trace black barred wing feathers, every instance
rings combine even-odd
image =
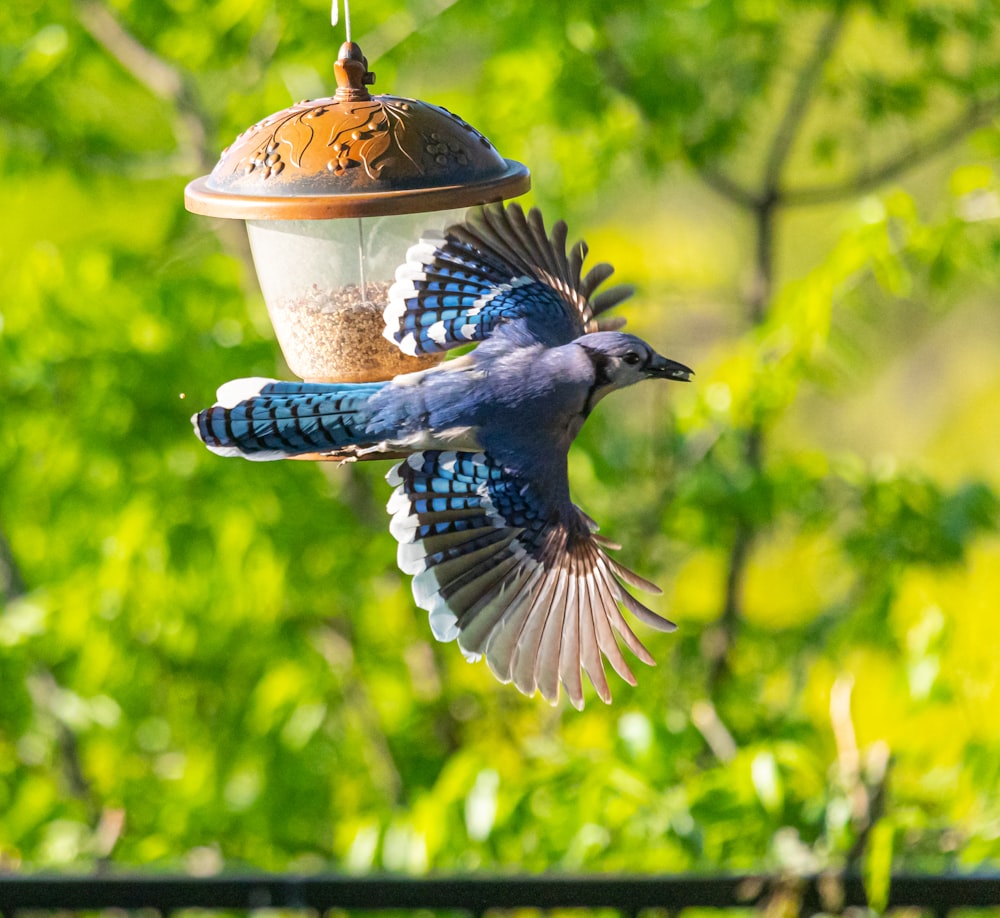
[[[531,482],[506,470],[484,453],[423,451],[394,466],[388,477],[396,489],[389,503],[392,532],[399,542],[398,566],[414,576],[413,589],[417,604],[428,611],[434,636],[443,641],[457,640],[467,658],[485,657],[494,675],[529,695],[537,689],[550,703],[557,701],[561,682],[575,707],[583,707],[582,670],[606,703],[611,699],[602,657],[631,685],[636,682],[616,639],[616,634],[635,656],[651,666],[654,662],[622,616],[619,602],[645,623],[659,630],[673,630],[674,625],[645,607],[626,590],[623,583],[654,593],[660,590],[610,558],[603,549],[616,546],[592,532],[591,521],[571,504],[553,507],[537,494]]]
[[[521,321],[532,339],[551,347],[566,344],[587,332],[622,327],[624,320],[598,321],[596,317],[631,296],[631,287],[619,285],[595,294],[596,289],[612,274],[612,267],[601,262],[584,275],[582,270],[588,247],[579,241],[566,252],[567,225],[559,220],[548,235],[540,212],[534,209],[526,215],[517,204],[480,207],[466,222],[450,227],[444,235],[427,235],[408,251],[406,263],[399,267],[384,315],[386,325],[385,336],[410,355],[436,353],[486,339],[501,322]]]
[[[210,450],[222,456],[240,456],[254,460],[267,460],[308,455],[334,455],[353,456],[359,446],[365,446],[365,433],[370,414],[369,401],[387,385],[383,382],[354,384],[330,384],[280,381],[255,377],[233,380],[218,388],[216,405],[198,413],[192,418],[199,436]]]

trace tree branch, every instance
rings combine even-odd
[[[40,663],[28,681],[29,693],[37,715],[41,713],[50,720],[52,726],[64,777],[70,795],[82,803],[85,808],[92,829],[96,827],[100,812],[100,803],[83,765],[77,734],[59,711],[57,700],[59,693],[63,691],[51,669],[45,663]]]
[[[758,212],[774,206],[782,197],[779,192],[781,176],[812,100],[816,85],[842,31],[846,12],[846,5],[841,5],[826,22],[818,34],[812,55],[800,71],[779,124],[771,141],[766,160],[761,190],[756,192],[746,187],[714,166],[696,166],[698,173],[704,182],[733,203],[747,210]]]
[[[185,159],[191,159],[196,169],[206,170],[215,162],[215,155],[208,149],[207,138],[211,132],[211,119],[206,112],[195,104],[196,94],[189,78],[180,70],[153,52],[127,31],[104,5],[93,0],[84,0],[78,4],[78,19],[89,35],[140,84],[156,97],[171,103],[176,114],[175,137]]]
[[[53,700],[60,688],[54,675],[47,665],[39,664],[29,682],[29,693],[36,712],[42,712],[50,718],[54,726],[55,738],[66,782],[71,794],[85,806],[92,829],[99,825],[100,803],[84,768],[77,735],[65,721],[55,712]],[[0,529],[0,596],[8,602],[26,595],[28,590],[5,533]]]
[[[709,656],[708,686],[711,693],[729,672],[729,656],[742,615],[745,574],[753,544],[757,534],[752,522],[738,518],[728,559],[723,595],[723,606]],[[759,424],[755,424],[747,431],[743,459],[756,476],[762,468],[764,441],[763,430]]]
[[[813,52],[800,71],[769,146],[760,194],[754,194],[721,173],[703,170],[702,177],[732,200],[750,210],[753,216],[755,245],[753,286],[746,300],[751,324],[758,327],[765,319],[774,288],[775,212],[783,200],[779,190],[783,172],[811,103],[823,69],[833,52],[844,25],[846,6],[841,5],[824,24],[817,37]],[[711,692],[729,671],[729,656],[742,615],[745,576],[757,532],[751,521],[740,517],[736,522],[726,570],[722,608],[716,637],[709,660],[708,683]],[[742,459],[756,478],[761,473],[765,446],[765,432],[760,422],[754,422],[746,432]]]
[[[895,179],[947,150],[978,128],[984,126],[1000,114],[1000,97],[984,101],[975,101],[957,117],[921,142],[914,143],[888,157],[879,165],[838,183],[787,190],[780,194],[780,203],[786,206],[805,206],[836,202],[869,192]]]
[[[215,133],[214,118],[200,102],[195,82],[190,76],[152,51],[125,29],[112,12],[97,0],[80,0],[77,7],[79,21],[95,41],[137,81],[155,96],[170,104],[175,112],[174,134],[180,154],[180,170],[189,173],[207,172],[211,170],[218,158],[218,151],[210,146],[210,139]],[[225,251],[244,265],[244,292],[249,296],[258,292],[252,258],[247,237],[240,222],[231,220],[218,220],[213,222],[213,229]]]
[[[776,195],[784,169],[814,96],[814,92],[824,67],[832,54],[843,28],[847,4],[841,4],[821,28],[816,40],[812,55],[801,69],[780,122],[772,139],[765,165],[763,180],[763,195],[765,199]]]
[[[184,80],[178,70],[154,54],[124,29],[111,13],[99,2],[81,2],[78,7],[79,21],[93,38],[101,45],[139,82],[157,97],[177,100],[182,95]]]
[[[6,602],[26,595],[27,590],[25,583],[8,540],[4,532],[0,528],[0,594]]]
[[[696,169],[700,178],[710,187],[722,196],[741,208],[752,211],[757,209],[760,205],[760,196],[716,168],[711,166],[697,165]]]

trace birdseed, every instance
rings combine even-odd
[[[291,370],[302,379],[355,382],[390,379],[397,375],[426,368],[439,362],[441,355],[419,358],[407,356],[382,335],[385,327],[383,312],[388,300],[389,282],[371,282],[366,284],[364,300],[359,286],[352,285],[331,289],[321,289],[315,284],[303,294],[278,302],[271,307],[271,317],[283,352]]]

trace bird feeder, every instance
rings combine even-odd
[[[395,271],[423,230],[443,228],[461,218],[464,208],[520,195],[530,188],[530,174],[524,165],[503,158],[483,134],[444,108],[417,100],[368,92],[375,79],[357,43],[344,42],[334,68],[337,86],[334,96],[300,103],[268,117],[244,131],[223,153],[211,174],[192,181],[185,190],[185,207],[194,213],[246,221],[255,267],[278,341],[291,372],[308,381],[364,381],[385,379],[431,365],[440,357],[408,357],[383,337],[383,312]]]

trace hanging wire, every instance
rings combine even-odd
[[[344,21],[347,41],[351,42],[351,22],[350,15],[349,0],[343,0],[344,8]],[[339,6],[340,0],[332,0],[331,15],[331,23],[335,28],[339,22]]]
[[[363,306],[367,307],[366,255],[363,217],[357,217],[358,235],[359,271],[360,288]]]
[[[366,257],[364,235],[364,228],[362,218],[357,218],[358,234],[359,271],[360,290],[363,305],[367,305]],[[343,0],[344,10],[344,22],[347,42],[351,42],[351,25],[349,0]],[[335,28],[339,22],[339,0],[332,0],[331,13],[331,23]]]

